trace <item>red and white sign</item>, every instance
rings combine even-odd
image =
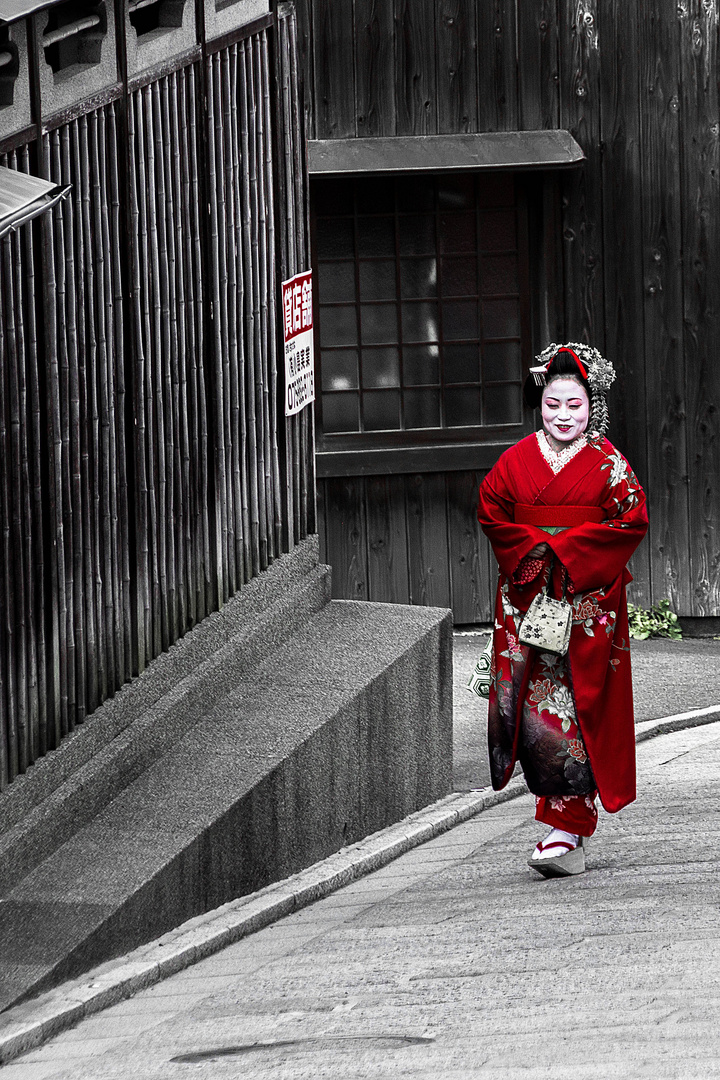
[[[282,301],[284,336],[285,374],[285,415],[289,416],[297,413],[315,399],[312,288],[312,271],[305,271],[282,283]]]

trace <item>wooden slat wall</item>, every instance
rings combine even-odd
[[[559,51],[559,15],[556,0],[540,0],[533,4],[519,4],[517,9],[518,27],[518,70],[524,73],[518,84],[519,102],[519,127],[529,130],[559,127],[560,106]]]
[[[603,292],[604,288],[602,254],[603,191],[599,169],[601,161],[600,140],[600,39],[597,21],[597,0],[560,0],[560,126],[569,130],[580,144],[588,157],[587,167],[573,171],[564,177],[563,194],[564,217],[563,230],[565,273],[565,307],[566,335],[571,340],[592,340],[602,353],[605,347],[603,328]]]
[[[357,134],[364,136],[380,136],[394,134],[396,129],[396,109],[393,73],[394,67],[394,15],[392,3],[382,0],[354,0],[355,39],[357,43],[356,98],[358,111],[356,119]]]
[[[21,773],[155,657],[315,528],[313,438],[309,410],[285,422],[278,393],[278,280],[308,266],[308,205],[294,12],[288,7],[279,17],[274,54],[265,28],[132,90],[45,132],[40,142],[0,156],[0,164],[72,185],[69,198],[0,244],[0,790]]]
[[[648,442],[645,419],[647,414],[644,307],[643,199],[641,169],[641,117],[634,105],[643,78],[638,66],[639,28],[633,7],[620,0],[612,5],[612,16],[602,20],[603,44],[610,55],[604,62],[604,76],[601,82],[601,110],[603,121],[602,188],[605,208],[611,208],[603,216],[603,252],[605,287],[605,354],[614,357],[623,356],[613,397],[635,402],[636,410],[613,409],[613,435],[643,480],[648,476]],[[632,562],[634,601],[646,607],[651,601],[650,574],[650,542],[644,542],[634,556]],[[611,211],[615,205],[627,206],[628,212],[621,215]],[[634,79],[627,76],[633,67],[635,71]]]
[[[477,493],[483,472],[461,472],[370,477],[321,479],[318,489],[321,529],[321,556],[332,559],[334,597],[452,607],[457,624],[485,623],[491,620],[496,576],[489,545],[476,520]]]
[[[680,615],[720,615],[720,370],[720,217],[719,213],[718,5],[698,0],[669,5],[658,0],[539,0],[533,3],[502,0],[401,0],[383,5],[370,0],[299,0],[301,19],[312,41],[309,127],[316,138],[569,127],[588,157],[584,169],[561,180],[562,214],[555,238],[562,250],[561,333],[566,339],[586,339],[607,352],[620,373],[611,400],[611,437],[629,458],[650,495],[650,536],[633,559],[632,598],[644,604],[668,596]]]
[[[517,5],[507,0],[476,0],[477,24],[477,53],[479,130],[514,130],[518,124],[518,79],[516,33]]]
[[[644,334],[647,399],[648,468],[645,480],[651,493],[651,527],[648,537],[652,592],[656,591],[660,581],[663,595],[669,595],[679,614],[694,614],[688,552],[687,422],[683,338],[683,262],[682,241],[683,213],[680,170],[681,140],[679,102],[681,98],[678,19],[667,19],[662,0],[649,0],[639,53],[640,81],[646,92],[646,105],[641,117],[642,145],[640,165],[641,175],[644,283],[645,287]]]
[[[368,594],[373,598],[393,596],[393,602],[410,603],[410,586],[407,532],[407,506],[404,476],[381,476],[367,478],[364,487],[367,528]]]
[[[477,130],[478,99],[475,91],[476,83],[475,76],[477,59],[476,38],[476,11],[472,0],[439,0],[435,10],[435,32],[437,55],[437,90],[438,130],[445,132],[467,132]]]
[[[429,43],[435,49],[435,23],[432,5],[416,3],[412,0],[395,0],[395,61],[396,83],[396,131],[398,135],[419,135],[436,133],[438,129],[437,118],[436,65],[427,63],[426,56]]]
[[[316,0],[313,12],[313,23],[315,74],[315,109],[321,129],[329,133],[326,137],[341,138],[356,134],[356,122],[353,35],[353,0]]]
[[[718,265],[720,244],[720,141],[718,137],[718,6],[699,0],[689,0],[680,22],[682,95],[680,99],[680,123],[684,138],[684,152],[682,156],[683,264],[684,367],[688,446],[686,467],[690,476],[689,537],[691,602],[696,615],[717,615],[720,592],[720,443],[718,436],[718,358],[720,354],[720,276]]]

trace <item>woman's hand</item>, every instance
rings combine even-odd
[[[542,543],[535,546],[532,550],[527,553],[527,558],[538,559],[544,559],[548,553],[549,549],[549,545],[546,543]]]

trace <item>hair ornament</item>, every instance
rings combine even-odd
[[[549,366],[550,360],[547,364],[529,368],[529,371],[533,378],[535,385],[539,387],[544,387],[547,383],[546,375],[547,367]]]
[[[529,369],[537,386],[545,386],[547,369],[558,352],[566,351],[571,353],[577,361],[581,374],[585,368],[587,381],[590,389],[590,416],[588,425],[590,438],[601,439],[605,436],[609,425],[609,417],[606,399],[606,394],[616,377],[616,373],[612,364],[600,354],[598,350],[583,343],[570,343],[563,345],[552,343],[536,357],[538,365]]]

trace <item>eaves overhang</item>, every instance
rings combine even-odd
[[[494,170],[527,170],[576,168],[585,161],[584,152],[568,130],[561,129],[533,131],[514,131],[471,134],[407,136],[322,140],[310,140],[309,145],[309,172],[312,177],[372,174]]]

